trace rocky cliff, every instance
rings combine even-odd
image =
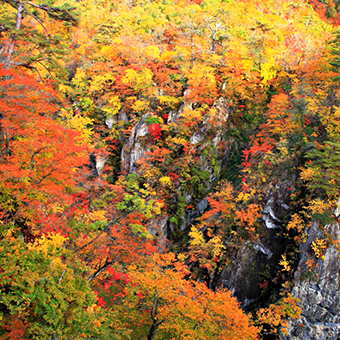
[[[308,238],[300,247],[300,260],[294,276],[292,295],[300,300],[298,304],[302,310],[300,318],[296,320],[289,320],[288,336],[280,336],[280,340],[308,340],[312,339],[323,340],[335,340],[340,338],[340,301],[339,278],[339,248],[335,245],[329,246],[324,254],[324,258],[320,257],[317,261],[315,267],[310,268],[307,261],[313,258],[314,254],[311,248],[312,242],[325,236],[325,232],[332,240],[339,241],[340,229],[339,224],[333,224],[329,225],[325,228],[320,228],[319,223],[315,222],[308,231]]]
[[[253,241],[245,241],[229,264],[213,277],[215,288],[223,286],[231,290],[245,308],[251,308],[255,305],[263,302],[263,292],[259,286],[265,280],[274,281],[280,258],[285,252],[288,245],[284,237],[286,218],[291,214],[290,207],[291,195],[294,191],[295,174],[288,173],[264,192],[262,216],[260,222],[259,240]],[[339,240],[340,229],[338,224],[332,224],[322,229],[316,222],[306,231],[306,240],[299,247],[299,260],[296,264],[292,286],[292,295],[299,299],[299,305],[302,310],[300,318],[296,320],[289,320],[288,335],[280,335],[280,340],[338,339],[340,335],[340,329],[339,254],[336,246],[332,245],[327,248],[323,258],[316,259],[316,264],[312,271],[308,266],[308,260],[315,255],[311,247],[313,241],[323,238],[326,234],[334,240]],[[185,209],[181,216],[182,222],[179,229],[184,230],[194,223],[196,218],[202,215],[208,207],[206,195],[213,187],[217,181],[222,170],[228,168],[228,161],[237,145],[232,138],[227,140],[222,126],[226,124],[228,117],[228,107],[222,97],[215,106],[219,118],[220,126],[215,129],[215,134],[206,138],[208,127],[207,121],[203,119],[202,123],[189,139],[190,143],[202,153],[199,164],[201,170],[207,173],[208,177],[204,184],[205,188],[204,194],[198,196],[179,185],[172,197],[172,203],[175,207],[183,197],[185,205],[191,205],[192,209]],[[152,147],[148,140],[148,114],[141,117],[133,129],[131,135],[125,142],[122,152],[122,171],[127,174],[132,173],[138,173],[138,163]],[[160,234],[169,238],[174,228],[170,214],[167,213],[155,219],[149,229],[153,235]],[[209,161],[204,159],[203,152],[207,144],[214,153],[222,140],[227,146],[223,154],[218,153],[218,171],[214,170],[213,164]],[[179,110],[170,112],[166,125],[181,124],[181,115],[184,109],[193,109],[190,104],[186,103],[181,106]]]

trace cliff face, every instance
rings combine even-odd
[[[324,255],[324,259],[319,258],[313,271],[311,271],[306,263],[311,253],[313,252],[311,248],[312,242],[323,237],[326,231],[334,240],[339,240],[340,232],[339,224],[333,224],[329,225],[323,230],[319,229],[318,223],[314,223],[308,231],[308,237],[305,243],[301,244],[300,249],[300,261],[294,275],[294,286],[292,290],[292,295],[300,300],[298,304],[302,310],[300,318],[296,320],[289,320],[288,336],[280,336],[280,340],[305,340],[309,339],[328,340],[335,340],[340,338],[340,302],[339,279],[339,252],[334,245],[328,247]]]
[[[288,245],[285,238],[287,218],[291,213],[291,196],[295,189],[296,176],[288,171],[275,183],[268,186],[262,201],[263,207],[259,221],[259,237],[256,241],[246,240],[238,250],[230,263],[212,277],[214,287],[226,287],[232,291],[245,308],[251,308],[256,304],[263,302],[264,296],[260,286],[266,280],[273,281],[276,276],[281,256],[286,253]],[[316,222],[306,231],[307,239],[299,247],[299,259],[294,274],[293,287],[291,291],[292,295],[300,300],[298,304],[302,311],[299,320],[289,320],[288,334],[279,336],[281,340],[338,339],[340,332],[339,252],[334,245],[328,247],[323,258],[317,259],[317,264],[313,270],[308,267],[307,260],[315,255],[311,247],[313,240],[324,238],[326,232],[334,240],[339,240],[340,228],[338,224],[332,224],[322,229]],[[208,175],[204,185],[205,189],[201,195],[196,195],[186,187],[180,184],[172,194],[171,204],[176,207],[184,200],[184,204],[193,207],[182,211],[180,230],[185,230],[209,208],[207,194],[214,186],[220,178],[221,171],[229,166],[229,159],[237,146],[232,138],[226,139],[224,130],[228,117],[228,108],[222,97],[216,104],[215,109],[218,114],[220,126],[216,127],[214,135],[207,138],[209,127],[205,119],[188,139],[191,145],[201,153],[197,166]],[[149,139],[149,125],[146,118],[151,115],[147,114],[141,117],[133,129],[131,134],[124,144],[121,157],[122,171],[127,174],[132,173],[139,173],[139,161],[145,157],[145,152],[152,150],[152,144]],[[175,226],[168,211],[153,221],[149,226],[150,233],[154,235],[171,238]],[[170,112],[167,122],[168,126],[181,126],[181,115],[185,109],[193,110],[191,103],[184,103],[179,110]],[[210,158],[205,158],[204,154],[205,146],[209,146],[211,152],[218,154],[217,163],[217,170]],[[217,152],[221,140],[227,146],[223,154]]]
[[[187,206],[191,206],[191,208],[182,210],[179,217],[181,222],[178,226],[170,220],[170,215],[166,214],[160,218],[156,218],[148,230],[155,235],[156,225],[160,228],[160,233],[165,236],[169,236],[176,227],[182,231],[191,226],[195,219],[203,214],[208,205],[206,198],[207,194],[218,181],[220,172],[227,166],[229,157],[235,150],[235,144],[233,138],[225,140],[224,136],[225,124],[229,115],[229,109],[225,100],[222,96],[216,103],[213,109],[215,114],[214,125],[210,122],[208,117],[205,116],[195,129],[191,135],[185,137],[192,148],[195,149],[198,156],[195,161],[191,160],[192,165],[190,171],[194,169],[201,173],[204,173],[204,180],[199,179],[193,190],[188,190],[187,186],[182,184],[177,185],[172,192],[171,203],[173,212],[181,204]],[[140,174],[139,164],[145,157],[145,153],[153,149],[154,145],[150,138],[148,118],[153,116],[150,114],[144,114],[138,121],[132,130],[131,135],[125,141],[122,149],[121,158],[121,167],[122,173],[126,175],[134,173]],[[183,124],[182,117],[183,112],[193,111],[192,103],[184,101],[178,110],[174,110],[169,113],[167,120],[164,124],[174,130],[176,135],[178,129],[181,129]],[[221,153],[219,143],[222,142],[226,145],[225,152]],[[150,181],[158,182],[159,178],[155,178]],[[204,189],[199,192],[198,187]],[[176,152],[170,148],[170,151]]]
[[[121,157],[121,171],[127,174],[137,172],[137,165],[138,161],[142,158],[144,154],[148,149],[144,142],[145,138],[148,133],[148,125],[145,121],[145,118],[150,115],[144,115],[134,127],[130,136],[123,146]]]
[[[258,240],[245,242],[237,254],[233,262],[223,270],[217,282],[217,286],[225,286],[230,289],[242,304],[243,307],[249,307],[261,299],[261,293],[260,284],[269,277],[274,277],[277,264],[280,257],[285,251],[282,233],[283,227],[283,217],[289,208],[290,194],[286,183],[280,185],[276,185],[275,190],[271,190],[266,197],[266,203],[262,213],[262,226],[260,236]]]

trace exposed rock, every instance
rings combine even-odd
[[[267,198],[266,204],[263,210],[263,215],[262,217],[264,221],[265,225],[268,229],[272,229],[281,228],[283,222],[283,218],[286,214],[289,207],[290,196],[294,189],[292,184],[293,180],[287,181],[281,184],[276,184],[275,189],[271,190]]]
[[[128,122],[128,118],[126,112],[124,110],[120,110],[118,117],[117,116],[113,116],[106,118],[105,123],[108,127],[110,129],[112,129],[113,125],[119,122],[119,121]]]
[[[280,340],[340,339],[340,331],[339,255],[337,249],[332,245],[326,251],[324,260],[319,259],[314,274],[309,272],[306,263],[309,257],[314,255],[311,245],[316,238],[321,238],[326,234],[324,230],[318,228],[318,224],[314,223],[308,231],[308,238],[300,247],[301,258],[294,277],[293,296],[300,299],[299,305],[302,309],[301,317],[296,320],[289,320],[288,335],[280,335]],[[284,218],[289,210],[290,196],[294,191],[294,177],[287,176],[280,184],[269,185],[266,194],[266,202],[263,212],[263,226],[260,239],[255,242],[247,241],[238,252],[230,265],[223,269],[216,281],[217,286],[224,286],[231,290],[245,308],[259,301],[261,291],[258,283],[263,282],[264,274],[274,277],[277,263],[285,248],[278,230],[282,229]],[[203,123],[190,138],[191,144],[196,145],[203,149],[208,145],[217,150],[219,142],[224,141],[228,147],[224,156],[218,160],[220,168],[227,166],[229,154],[232,147],[232,141],[223,140],[223,126],[229,115],[229,109],[224,97],[215,104],[217,124],[214,128],[214,135],[209,130],[209,124],[204,116]],[[137,163],[148,149],[145,140],[148,133],[148,125],[145,121],[146,115],[138,122],[123,147],[122,154],[122,171],[129,173],[137,172]],[[175,205],[180,197],[184,197],[186,204],[193,205],[190,209],[186,209],[182,217],[184,221],[180,227],[182,230],[188,226],[207,209],[208,202],[205,198],[196,196],[191,192],[184,192],[178,187],[178,195],[174,199]],[[164,240],[171,225],[169,216],[165,215],[154,220],[147,228],[151,234]],[[210,174],[205,184],[207,191],[211,188],[216,177],[214,169],[209,159],[204,159],[202,155],[200,161],[201,170]],[[177,124],[180,116],[184,109],[192,109],[192,103],[184,103],[179,110],[170,112],[167,124]],[[338,224],[328,226],[328,231],[334,239],[338,241],[340,233]],[[113,121],[107,121],[108,128],[112,127]],[[340,216],[340,207],[334,214]],[[206,136],[210,133],[208,141]]]
[[[102,173],[102,172],[107,161],[108,160],[107,157],[101,154],[100,154],[96,156],[96,169],[99,176],[100,178]]]
[[[208,206],[208,201],[207,199],[203,199],[197,204],[196,208],[199,214],[202,215],[207,208]]]
[[[143,138],[148,134],[148,125],[145,121],[145,118],[149,116],[149,113],[141,118],[139,122],[134,127],[130,136],[123,146],[121,157],[121,170],[127,174],[137,172],[137,163],[143,156],[146,151],[148,151],[143,142]]]
[[[292,290],[292,295],[300,300],[298,304],[302,310],[300,318],[296,320],[289,320],[289,324],[288,335],[281,335],[280,340],[308,340],[312,339],[321,340],[336,340],[340,338],[340,302],[339,279],[339,254],[336,248],[332,244],[326,251],[324,259],[319,258],[314,272],[309,272],[306,262],[313,254],[311,247],[312,242],[317,238],[321,238],[325,235],[325,230],[320,229],[316,221],[308,231],[308,240],[300,246],[301,258],[294,277],[294,286]],[[331,235],[334,240],[338,240],[340,235],[340,229],[338,224],[334,224],[326,227],[326,231]]]
[[[112,116],[107,118],[106,117],[105,124],[109,127],[107,128],[112,129],[113,125],[116,121],[114,117]]]
[[[92,153],[89,155],[89,159],[90,163],[89,167],[91,170],[93,176],[101,176],[102,172],[107,161],[107,157],[102,155],[103,154],[96,155]]]
[[[231,110],[229,107],[229,106],[225,97],[220,97],[216,102],[214,107],[216,110],[216,112],[217,124],[221,126],[227,121],[231,112]]]
[[[193,136],[190,139],[190,143],[192,144],[196,144],[201,142],[201,140],[202,142],[204,138],[203,135],[199,132],[195,132]]]
[[[180,109],[178,110],[180,111],[176,111],[172,110],[169,112],[168,120],[167,118],[167,123],[168,125],[173,122],[176,123],[180,113],[181,112],[183,111],[183,104]]]
[[[264,270],[269,262],[268,259],[272,256],[272,252],[263,245],[258,244],[254,245],[251,241],[247,241],[239,251],[233,263],[223,270],[217,285],[226,287],[232,291],[234,296],[236,296],[241,303],[242,301],[242,306],[245,307],[257,301],[260,294],[260,290],[258,284],[261,280],[261,274]]]
[[[271,250],[270,250],[260,242],[258,241],[253,243],[253,246],[256,251],[259,251],[266,255],[268,259],[272,257],[273,253]]]
[[[96,156],[92,153],[90,153],[89,156],[89,160],[90,164],[89,165],[89,169],[91,170],[92,176],[98,176],[98,174],[96,166]]]
[[[275,185],[275,188],[270,190],[266,198],[266,204],[263,213],[263,218],[264,224],[260,232],[260,239],[254,242],[248,241],[243,244],[242,248],[238,251],[234,260],[227,268],[223,270],[217,283],[217,286],[224,286],[233,291],[235,297],[241,302],[244,308],[254,303],[258,302],[261,296],[261,290],[258,284],[263,282],[264,278],[269,275],[275,277],[275,267],[284,250],[284,245],[282,241],[282,236],[276,230],[282,228],[283,216],[287,214],[289,206],[291,190],[287,189],[289,182]]]
[[[218,154],[218,158],[213,165],[210,156],[200,157],[200,170],[207,173],[207,179],[204,185],[204,193],[200,196],[191,192],[184,192],[179,186],[178,191],[178,197],[174,197],[174,205],[178,204],[177,200],[180,195],[185,195],[185,201],[187,205],[193,205],[193,208],[185,211],[182,217],[183,222],[180,227],[181,231],[191,225],[197,217],[201,215],[207,207],[207,200],[202,201],[203,197],[212,187],[221,168],[221,164],[226,167],[229,150],[228,146],[232,143],[226,143],[226,151],[224,155]],[[223,129],[229,116],[229,107],[226,101],[222,96],[216,103],[214,107],[215,111],[214,115],[213,135],[211,137],[212,131],[212,123],[207,121],[208,117],[203,117],[203,122],[191,137],[190,142],[194,145],[202,143],[200,148],[213,147],[213,152],[217,155],[219,148],[218,144],[223,138]],[[137,164],[147,150],[148,145],[145,143],[148,132],[148,125],[144,119],[151,115],[146,113],[134,127],[130,136],[124,143],[121,156],[121,168],[122,172],[127,174],[137,172]],[[193,103],[185,101],[177,111],[171,111],[166,124],[177,124],[180,117],[184,110],[192,110]],[[107,124],[110,128],[112,122],[107,120]],[[171,229],[173,224],[167,222]],[[163,232],[169,228],[162,227]],[[210,135],[207,138],[208,130]]]
[[[164,215],[166,216],[159,216],[152,220],[147,226],[148,231],[152,236],[157,238],[158,245],[161,247],[165,246],[166,242],[167,234],[168,221],[169,219],[168,215]]]

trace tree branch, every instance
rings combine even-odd
[[[36,4],[28,1],[28,2],[25,3],[33,7],[38,8],[46,12],[47,12],[47,14],[53,18],[58,20],[71,22],[76,23],[77,23],[77,20],[73,17],[70,14],[67,10],[62,9],[55,7],[47,7],[49,6],[43,4],[39,5]]]
[[[22,17],[23,5],[21,1],[18,4],[17,14],[16,21],[15,33],[12,34],[12,36],[10,44],[8,49],[7,56],[5,62],[5,68],[9,68],[11,61],[12,55],[14,51],[15,44],[17,35],[17,31],[19,31],[21,24]]]
[[[89,276],[88,279],[89,283],[91,281],[103,271],[109,266],[112,264],[112,261],[108,261],[108,259],[106,259],[104,265],[97,269],[96,272]]]

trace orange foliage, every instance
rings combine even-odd
[[[1,120],[1,137],[0,144],[2,160],[0,166],[0,191],[7,199],[1,202],[1,209],[10,211],[12,216],[38,226],[42,230],[47,227],[46,218],[58,204],[63,211],[73,204],[74,200],[72,193],[76,192],[77,176],[77,169],[87,162],[87,156],[88,145],[79,143],[80,135],[78,131],[69,129],[54,120],[58,115],[59,108],[55,102],[59,95],[50,88],[38,83],[31,77],[25,74],[20,74],[0,67],[0,87],[6,95],[0,96],[0,109],[3,116]]]
[[[185,279],[189,272],[184,263],[177,260],[174,254],[169,253],[161,255],[157,254],[150,258],[146,259],[139,265],[133,265],[128,268],[128,277],[123,279],[121,287],[122,294],[117,294],[118,282],[114,283],[111,277],[111,284],[116,288],[111,291],[119,300],[116,306],[115,301],[109,298],[110,290],[109,286],[106,287],[106,296],[103,290],[101,294],[105,300],[111,302],[111,307],[118,312],[122,321],[126,323],[126,327],[134,329],[131,336],[139,339],[146,337],[152,339],[155,334],[159,337],[181,338],[190,340],[223,339],[258,339],[258,330],[250,324],[249,319],[240,309],[236,299],[232,297],[229,291],[222,289],[215,292],[207,288],[205,284],[196,282],[191,282]],[[119,279],[119,275],[114,274],[115,280]]]

